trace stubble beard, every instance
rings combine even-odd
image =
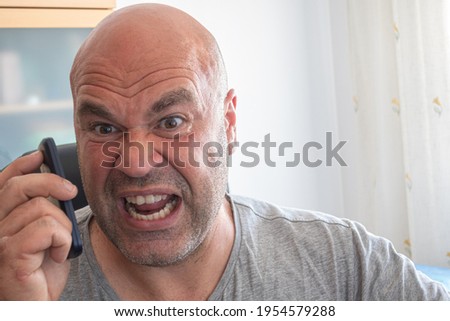
[[[137,264],[155,267],[162,267],[179,264],[194,256],[201,248],[207,236],[211,234],[218,214],[224,200],[228,175],[226,167],[218,168],[209,168],[210,174],[207,180],[199,180],[200,185],[195,196],[187,182],[176,170],[168,167],[164,169],[154,169],[150,176],[139,178],[132,178],[117,170],[112,169],[106,180],[103,197],[99,197],[98,193],[91,192],[86,188],[86,195],[94,215],[95,220],[101,230],[116,248],[130,261]],[[162,183],[166,186],[174,186],[180,191],[184,209],[182,219],[185,224],[178,224],[176,228],[168,230],[136,233],[122,230],[114,216],[120,216],[116,207],[116,192],[124,188],[150,186]],[[159,250],[152,248],[154,242],[166,244],[163,250]]]

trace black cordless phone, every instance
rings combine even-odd
[[[59,158],[55,142],[52,138],[46,138],[41,141],[39,146],[39,150],[43,151],[44,157],[44,161],[41,167],[41,172],[45,173],[53,173],[62,177],[65,178],[64,171]],[[54,203],[58,204],[59,202],[59,207],[63,210],[68,217],[72,223],[72,242],[68,258],[74,258],[78,256],[82,253],[82,243],[73,206],[71,201],[58,201]]]

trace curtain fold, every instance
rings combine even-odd
[[[359,143],[357,161],[358,167],[354,201],[358,203],[359,219],[373,232],[391,239],[398,250],[411,257],[416,263],[450,267],[450,102],[449,98],[450,68],[450,26],[448,17],[450,12],[448,1],[392,0],[348,0],[348,10],[350,46],[354,93],[353,97]]]

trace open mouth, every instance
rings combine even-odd
[[[178,203],[180,198],[175,195],[159,194],[152,194],[148,195],[138,195],[125,197],[125,208],[128,213],[135,219],[148,221],[162,219],[168,216],[176,207]]]

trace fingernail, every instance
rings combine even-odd
[[[63,184],[66,189],[71,192],[75,189],[75,185],[74,185],[69,181],[65,179],[63,179]]]
[[[41,152],[38,150],[37,150],[33,152],[28,154],[28,156],[30,156],[34,157],[40,154]]]

